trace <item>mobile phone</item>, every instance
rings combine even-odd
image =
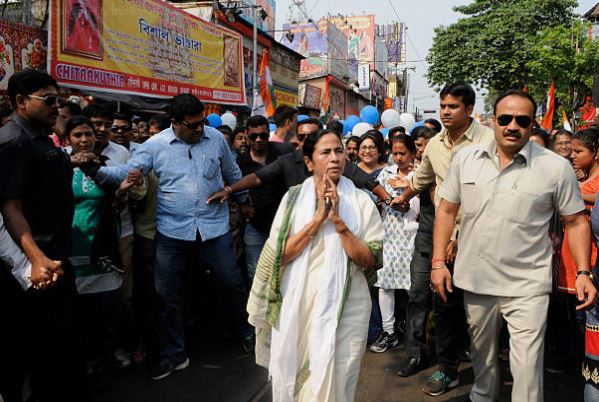
[[[325,197],[325,209],[327,213],[331,210],[332,206],[332,203],[330,197],[326,196],[328,197]]]

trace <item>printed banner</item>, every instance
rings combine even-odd
[[[159,0],[51,0],[51,8],[49,73],[62,85],[91,90],[157,97],[170,97],[183,93],[191,93],[206,102],[225,104],[246,105],[246,99],[244,85],[242,43],[240,34],[202,20]]]
[[[298,105],[298,94],[276,89],[274,90],[276,101],[277,106],[286,105],[296,108]]]
[[[32,27],[4,20],[0,20],[0,91],[6,91],[9,79],[13,74],[26,68],[31,68],[45,70],[47,59],[47,37],[45,32],[37,28]]]

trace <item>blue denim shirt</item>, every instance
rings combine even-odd
[[[158,178],[157,201],[157,230],[164,235],[176,239],[191,241],[195,240],[198,231],[203,241],[209,240],[225,234],[229,231],[229,209],[227,203],[214,203],[209,205],[205,202],[211,194],[223,188],[225,183],[231,184],[239,180],[242,176],[228,145],[222,134],[214,128],[205,127],[203,136],[200,142],[195,144],[188,144],[178,139],[171,127],[164,130],[137,147],[126,165],[115,167],[103,167],[99,169],[96,178],[100,183],[107,182],[118,183],[125,179],[129,170],[143,168],[145,174],[153,170]],[[242,200],[246,198],[246,193],[236,195]]]

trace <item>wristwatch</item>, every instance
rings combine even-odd
[[[384,200],[384,203],[388,206],[390,206],[392,201],[393,201],[394,197],[393,196],[389,196],[388,198]]]
[[[591,271],[585,270],[578,270],[576,274],[576,279],[580,276],[582,275],[587,276],[592,280],[594,279],[594,277]]]

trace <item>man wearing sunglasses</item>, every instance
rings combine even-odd
[[[224,294],[222,300],[230,321],[236,324],[245,345],[253,340],[253,331],[247,322],[245,307],[247,300],[247,293],[241,273],[236,264],[229,224],[229,209],[227,204],[208,204],[207,199],[213,192],[240,179],[241,173],[223,136],[215,128],[207,127],[203,102],[188,93],[173,97],[170,105],[171,127],[155,135],[137,148],[126,165],[117,167],[100,167],[95,178],[100,182],[119,182],[134,168],[147,173],[153,170],[158,178],[157,201],[157,232],[156,236],[155,287],[159,299],[158,330],[160,345],[160,365],[150,377],[155,380],[164,378],[176,371],[185,369],[190,365],[185,345],[182,297],[183,275],[187,256],[191,254],[197,257],[201,265],[209,268]],[[235,196],[240,202],[244,202],[248,194],[242,193]]]
[[[15,73],[8,81],[8,95],[14,111],[10,121],[0,129],[0,205],[6,228],[16,243],[31,262],[30,278],[32,286],[25,293],[2,268],[0,283],[0,292],[10,303],[0,303],[0,320],[3,329],[0,333],[0,394],[16,396],[20,401],[26,369],[28,372],[34,399],[39,401],[78,400],[73,393],[82,375],[77,370],[74,346],[76,342],[73,317],[74,296],[76,292],[74,273],[69,263],[71,228],[74,211],[74,200],[71,184],[73,174],[68,155],[60,148],[55,147],[49,136],[57,120],[59,107],[58,86],[54,78],[37,70],[28,69]],[[2,389],[8,384],[12,390]]]
[[[95,147],[95,151],[108,158],[106,162],[107,166],[113,166],[125,164],[129,158],[129,152],[127,148],[112,141],[113,137],[112,128],[114,119],[111,111],[100,105],[92,104],[84,108],[82,113],[89,118],[94,126],[97,141]]]
[[[250,197],[253,208],[246,210],[246,217],[247,223],[244,236],[246,263],[249,283],[252,282],[259,256],[268,236],[277,209],[284,192],[278,185],[271,184],[250,189]],[[257,172],[261,168],[274,162],[279,156],[293,152],[295,149],[293,145],[287,143],[269,142],[269,122],[264,116],[251,116],[247,122],[247,137],[250,145],[249,152],[238,155],[237,162],[244,176]]]
[[[469,397],[472,402],[493,401],[499,399],[500,375],[498,360],[498,340],[502,319],[507,321],[510,334],[510,366],[514,380],[512,401],[543,402],[543,371],[544,337],[549,299],[552,288],[551,258],[552,246],[548,234],[550,222],[556,211],[560,214],[570,241],[570,248],[578,269],[575,286],[580,310],[593,306],[597,294],[590,271],[591,233],[584,214],[585,209],[574,171],[567,160],[529,140],[537,105],[528,93],[512,89],[499,96],[494,106],[495,132],[493,141],[464,149],[453,159],[445,181],[439,192],[441,199],[435,221],[433,259],[431,281],[435,290],[444,301],[453,290],[452,282],[464,292],[464,302],[468,319],[475,381]],[[460,205],[463,210],[460,238],[460,247],[452,276],[445,264],[447,249]]]

